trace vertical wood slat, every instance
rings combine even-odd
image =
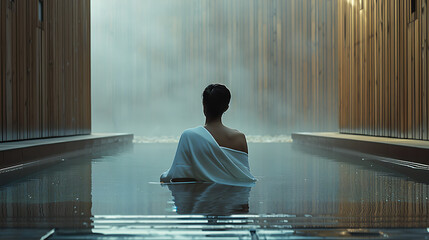
[[[48,107],[48,125],[49,129],[48,132],[48,136],[58,136],[58,97],[57,99],[58,92],[57,88],[58,84],[56,71],[57,71],[59,65],[56,61],[56,55],[59,50],[57,47],[56,39],[57,27],[56,15],[57,1],[48,1],[44,4],[46,4],[46,33],[47,37],[46,41],[51,44],[51,47],[47,48],[47,63],[46,67],[47,77],[47,87],[48,97],[47,101]]]
[[[339,60],[344,63],[339,63],[340,109],[340,132],[347,133],[419,139],[428,140],[429,115],[427,45],[427,1],[417,1],[416,20],[410,20],[411,11],[409,1],[391,0],[363,0],[364,9],[359,10],[361,14],[356,14],[356,9],[360,6],[358,0],[338,0],[339,32]],[[349,37],[354,44],[349,49],[347,45]],[[355,20],[364,26],[356,26]],[[367,99],[359,99],[356,94],[365,98]],[[353,58],[356,51],[360,55]],[[359,29],[357,35],[354,26]],[[344,74],[350,70],[352,74]],[[361,62],[361,67],[356,63]],[[356,112],[356,107],[361,110]]]
[[[84,34],[82,45],[83,47],[83,52],[86,53],[83,57],[84,61],[83,61],[85,69],[85,75],[84,79],[85,79],[84,87],[85,91],[86,91],[84,95],[85,99],[84,98],[84,103],[86,107],[85,118],[84,129],[84,133],[91,133],[91,52],[90,48],[91,44],[91,34],[90,21],[91,17],[90,12],[91,12],[90,7],[90,1],[84,1],[83,9],[85,13],[83,21],[85,27],[83,32]]]
[[[397,117],[398,113],[396,108],[397,104],[397,80],[398,76],[397,63],[397,48],[396,46],[397,28],[398,25],[396,21],[396,2],[390,2],[389,21],[389,32],[390,36],[389,41],[390,46],[393,46],[389,50],[389,68],[394,70],[388,74],[390,74],[390,79],[392,79],[390,83],[391,89],[390,87],[389,98],[390,104],[389,108],[390,114],[388,117],[390,119],[390,123],[388,136],[397,137],[396,125],[397,123]]]
[[[407,74],[406,77],[406,90],[407,88],[406,97],[406,107],[407,111],[406,126],[406,134],[407,138],[412,138],[412,126],[413,128],[412,122],[413,108],[412,101],[414,92],[412,86],[414,81],[412,67],[414,64],[414,52],[412,51],[413,47],[413,38],[414,40],[413,34],[414,26],[413,28],[414,23],[408,23],[407,19],[406,30],[406,42],[407,40],[406,47],[406,58],[407,62],[406,69]],[[410,10],[410,6],[409,2],[406,2],[406,8],[408,13]]]
[[[79,92],[82,92],[80,88],[80,81],[76,79],[84,79],[81,77],[80,58],[80,44],[79,46],[80,38],[80,34],[79,34],[81,30],[80,25],[80,14],[79,16],[80,11],[76,11],[76,9],[79,9],[81,1],[74,1],[73,4],[73,49],[72,48],[73,54],[73,71],[74,93],[73,91],[74,106],[73,110],[74,120],[72,128],[73,128],[74,132],[73,134],[80,134],[80,129],[76,127],[81,125],[81,111],[85,111],[80,104],[80,99],[78,95]]]
[[[64,9],[65,11],[65,1],[57,1],[57,28],[56,43],[58,44],[56,48],[58,50],[57,57],[56,61],[58,65],[57,72],[57,77],[56,77],[58,84],[57,89],[57,93],[58,108],[57,112],[58,116],[58,129],[59,135],[67,135],[65,125],[65,105],[64,100],[66,95],[62,93],[61,89],[66,89],[64,84],[65,80],[65,67],[66,69],[65,63],[66,61],[64,52],[65,46],[64,40],[65,32],[64,34],[65,29],[64,26],[65,18],[60,16],[65,16]]]
[[[39,26],[38,30],[40,34],[40,46],[41,51],[40,58],[40,101],[40,105],[41,117],[40,115],[41,123],[40,125],[41,129],[41,137],[49,137],[50,127],[49,122],[50,124],[48,113],[49,115],[49,104],[48,102],[50,93],[48,90],[48,84],[50,84],[47,74],[48,67],[47,64],[48,51],[47,38],[48,34],[46,30],[47,26],[47,17],[46,10],[48,7],[49,2],[44,2],[44,9],[45,9],[42,13],[42,18],[44,21],[39,22]]]
[[[404,57],[405,53],[405,43],[406,32],[405,34],[406,19],[403,10],[401,14],[401,9],[405,9],[405,1],[398,1],[399,7],[397,11],[399,25],[399,36],[398,45],[399,53],[398,57],[399,61],[399,78],[400,86],[398,94],[400,99],[399,104],[400,111],[399,126],[399,137],[404,138],[406,137],[405,132],[405,117],[407,116],[405,108],[405,92],[406,88],[405,86],[406,80],[405,61]]]
[[[27,20],[26,29],[28,38],[26,43],[28,51],[27,60],[27,82],[28,86],[27,90],[28,100],[28,118],[32,120],[28,124],[28,138],[38,138],[38,127],[39,121],[38,114],[39,110],[38,101],[38,93],[39,89],[38,82],[39,79],[37,75],[38,71],[37,66],[38,68],[39,60],[37,57],[39,52],[37,39],[37,15],[34,14],[37,13],[36,5],[36,1],[27,1]]]
[[[0,63],[1,76],[0,85],[0,141],[6,141],[80,134],[87,134],[91,132],[90,92],[90,67],[89,0],[65,1],[43,0],[43,21],[39,23],[38,11],[39,5],[38,1],[15,0],[17,1],[1,1],[0,6],[1,45],[0,50],[1,54]],[[66,55],[62,53],[66,47]]]
[[[13,103],[13,86],[12,88],[13,80],[12,82],[14,71],[13,73],[14,60],[16,56],[14,50],[16,49],[14,45],[15,45],[14,37],[15,37],[13,25],[15,16],[15,12],[16,8],[13,3],[9,2],[7,8],[5,18],[6,24],[5,28],[6,34],[6,38],[5,42],[6,48],[6,67],[5,90],[5,112],[7,113],[5,116],[5,127],[4,132],[6,140],[15,140],[13,137],[13,118],[14,114]]]
[[[27,68],[27,55],[26,51],[27,47],[26,43],[27,39],[27,31],[26,27],[27,15],[27,3],[20,1],[21,2],[16,2],[17,6],[18,23],[18,35],[17,39],[18,41],[18,45],[23,47],[17,48],[17,54],[19,57],[17,63],[18,67],[17,76],[18,87],[19,89],[17,93],[19,97],[18,100],[18,122],[19,134],[18,139],[23,139],[27,138],[28,111],[27,106]]]
[[[12,118],[10,123],[12,127],[10,138],[12,140],[18,139],[18,111],[19,113],[18,104],[18,98],[17,89],[18,81],[14,81],[17,76],[18,54],[17,55],[18,47],[17,31],[18,29],[14,26],[18,25],[17,7],[15,3],[12,8],[11,15],[11,27],[12,25],[11,32],[12,35],[11,40],[12,53],[11,72],[11,77],[9,82],[12,92],[6,93],[11,95]]]
[[[64,1],[64,13],[63,29],[64,33],[63,37],[64,61],[64,89],[68,89],[64,92],[62,102],[63,106],[69,106],[64,108],[64,131],[65,135],[71,135],[72,125],[72,111],[74,103],[73,99],[72,76],[72,47],[73,43],[72,38],[73,25],[72,16],[72,1]]]
[[[428,70],[429,66],[428,59],[428,29],[429,25],[428,22],[429,20],[427,11],[428,11],[427,1],[422,1],[421,36],[421,47],[422,55],[421,68],[422,90],[422,139],[428,139],[428,120],[429,122],[428,116],[429,112],[428,110],[429,104],[428,93],[428,82],[424,79],[429,79]]]
[[[30,67],[29,76],[30,96],[29,103],[30,101],[29,113],[30,125],[29,129],[31,138],[39,138],[42,136],[41,121],[40,101],[41,93],[40,83],[41,61],[41,45],[40,30],[38,27],[38,1],[27,1],[28,6],[27,9],[27,14],[28,18],[27,25],[27,31],[30,32],[29,47],[32,51],[32,55],[28,59],[28,63]]]
[[[5,121],[4,118],[6,114],[5,115],[4,108],[4,98],[5,94],[4,93],[5,71],[5,62],[6,58],[5,45],[5,39],[4,39],[6,34],[5,29],[6,31],[5,22],[6,6],[6,2],[4,1],[0,1],[0,134],[0,141],[4,141],[6,140],[3,133],[4,133],[4,125],[3,125]]]

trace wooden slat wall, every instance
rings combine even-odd
[[[132,131],[137,134],[147,134],[147,131],[135,132],[145,126],[164,120],[156,117],[158,110],[149,110],[152,103],[167,99],[170,103],[179,100],[168,97],[179,95],[182,88],[186,93],[180,99],[184,109],[201,109],[201,101],[195,101],[195,93],[199,94],[208,83],[217,82],[227,84],[235,94],[232,99],[231,110],[228,114],[250,133],[256,129],[271,128],[277,134],[300,130],[338,130],[337,15],[337,0],[215,0],[156,0],[99,0],[92,3],[108,12],[92,19],[94,27],[93,40],[103,47],[99,49],[94,45],[93,59],[94,115],[95,126],[98,119],[116,131]],[[155,39],[158,35],[166,36],[170,39]],[[256,120],[261,121],[255,126],[250,123]],[[154,25],[159,27],[155,31],[151,31]],[[130,125],[130,129],[119,128]],[[118,45],[122,51],[118,55]]]
[[[410,6],[411,0],[338,0],[338,47],[339,62],[340,132],[347,133],[428,140],[429,113],[428,78],[429,63],[428,58],[428,29],[429,19],[427,13],[427,0],[416,0],[416,20],[410,20]]]
[[[0,105],[0,141],[8,141],[82,134],[89,134],[91,130],[90,85],[90,0],[43,0],[43,22],[39,21],[38,13],[39,1],[16,0],[14,1],[0,0],[0,21],[1,29],[0,34],[1,48],[0,67],[1,73],[0,84],[1,88]]]

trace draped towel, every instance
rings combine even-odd
[[[248,154],[244,152],[220,146],[206,128],[199,126],[199,127],[188,129],[183,132],[180,138],[175,156],[171,168],[162,174],[160,178],[161,182],[170,182],[171,179],[178,178],[193,178],[205,182],[213,182],[230,185],[246,185],[257,180],[251,175],[248,159]]]

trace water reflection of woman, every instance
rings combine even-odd
[[[169,184],[167,185],[172,194],[176,208],[176,212],[179,214],[193,214],[210,215],[214,216],[218,215],[245,214],[249,212],[249,206],[248,201],[251,187],[237,186],[225,185],[214,183],[196,183],[194,184]]]

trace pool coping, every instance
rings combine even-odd
[[[429,141],[409,139],[403,139],[384,137],[366,136],[362,135],[344,134],[336,132],[300,132],[292,134],[293,143],[305,144],[339,152],[359,153],[360,155],[371,156],[393,160],[394,161],[414,163],[427,167],[429,163]]]
[[[125,144],[132,143],[133,138],[133,134],[123,133],[95,133],[87,135],[79,135],[73,136],[38,139],[19,141],[6,142],[0,143],[0,174],[4,174],[10,172],[30,168],[38,167],[63,161],[67,159],[86,154],[90,154],[113,145]]]

